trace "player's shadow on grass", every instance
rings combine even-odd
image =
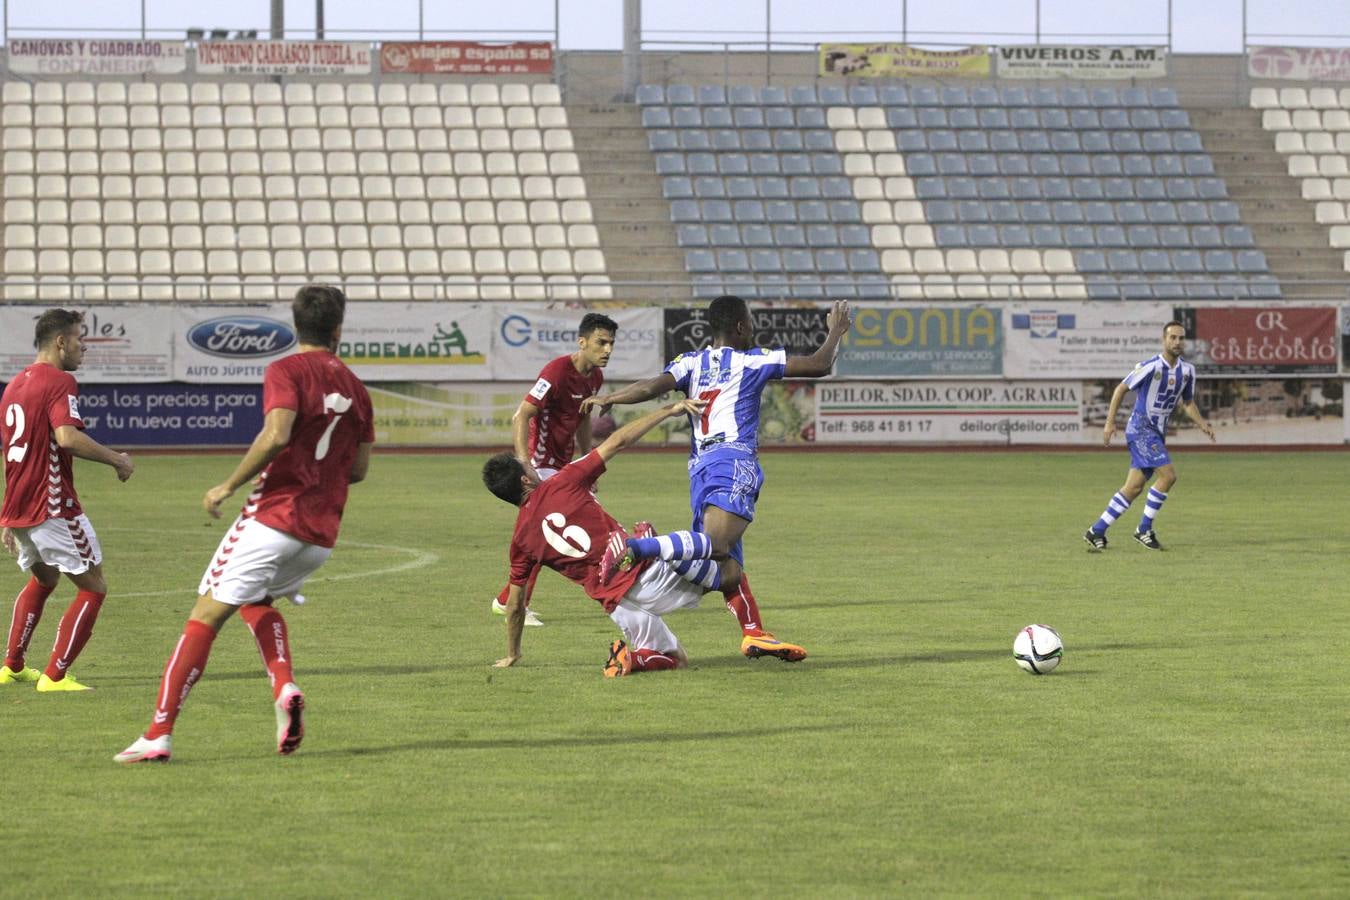
[[[453,738],[415,741],[381,746],[336,748],[303,753],[305,757],[358,757],[391,753],[436,750],[498,750],[585,747],[609,748],[625,745],[668,745],[672,743],[692,743],[801,734],[807,732],[837,732],[840,726],[836,723],[824,723],[815,725],[803,724],[701,732],[668,732],[616,734],[610,733],[539,738]]]

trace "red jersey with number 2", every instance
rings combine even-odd
[[[528,446],[531,463],[534,467],[560,469],[571,462],[575,449],[575,435],[582,418],[580,407],[582,400],[598,393],[604,381],[602,371],[598,366],[585,375],[578,372],[569,355],[555,358],[542,369],[535,384],[523,400],[539,408],[539,413],[531,419]]]
[[[84,430],[84,424],[78,410],[78,385],[73,375],[47,363],[34,363],[26,368],[8,384],[0,400],[0,446],[4,450],[5,492],[0,511],[0,527],[30,527],[51,518],[74,518],[83,514],[73,482],[72,455],[56,443],[56,429],[66,424]]]
[[[263,484],[252,493],[244,512],[266,525],[308,543],[331,548],[335,545],[349,489],[351,469],[360,443],[374,443],[373,410],[367,389],[351,370],[334,355],[325,351],[308,351],[272,362],[265,371],[263,389],[264,414],[276,409],[292,409],[296,414],[289,443],[262,473]]]
[[[619,523],[599,504],[593,493],[595,482],[605,470],[605,464],[598,452],[594,451],[568,465],[532,491],[519,512],[510,549],[511,572],[510,583],[524,587],[533,571],[541,566],[551,568],[583,587],[588,595],[602,604],[607,611],[612,611],[636,580],[649,561],[644,561],[626,572],[617,572],[608,585],[600,586],[600,565],[610,533],[621,529]]]

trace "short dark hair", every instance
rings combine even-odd
[[[302,287],[298,290],[292,305],[293,320],[301,343],[323,346],[331,345],[344,318],[346,298],[342,290],[332,285],[310,284]]]
[[[521,479],[525,472],[523,464],[509,451],[492,456],[485,464],[482,471],[482,478],[485,485],[494,496],[514,506],[521,504],[524,491]]]
[[[1183,331],[1183,337],[1186,331],[1185,325],[1181,322],[1176,320],[1171,320],[1164,326],[1163,333],[1164,337],[1169,329],[1172,327],[1180,327]]]
[[[617,335],[618,325],[612,318],[600,313],[587,313],[581,321],[578,331],[579,337],[589,337],[596,329],[603,329]]]
[[[747,318],[749,314],[748,307],[743,299],[734,295],[722,295],[710,302],[708,309],[708,323],[715,337],[729,337],[733,332],[737,324]]]
[[[45,310],[36,320],[34,346],[40,349],[46,346],[57,337],[68,332],[72,327],[83,323],[83,313],[79,311],[56,308]]]

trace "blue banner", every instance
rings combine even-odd
[[[142,446],[198,447],[249,444],[262,428],[262,385],[115,384],[81,385],[80,410],[89,435],[103,444],[115,447]]]

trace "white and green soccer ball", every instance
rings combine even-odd
[[[1063,655],[1063,642],[1058,633],[1051,627],[1039,624],[1025,626],[1018,634],[1013,643],[1013,656],[1018,665],[1024,670],[1037,675],[1047,674],[1055,669],[1061,662]]]

